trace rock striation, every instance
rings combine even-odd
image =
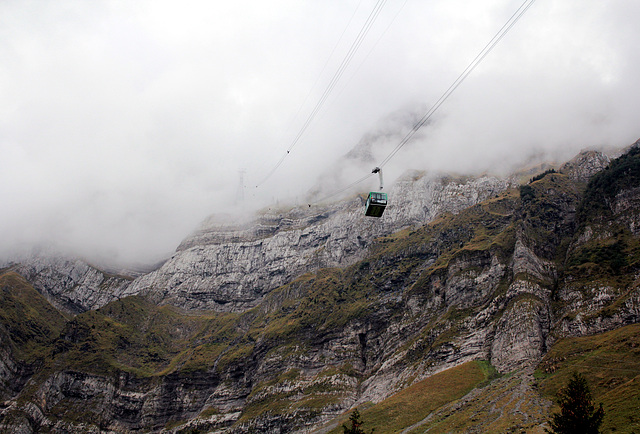
[[[20,259],[12,268],[24,277],[55,306],[64,312],[75,314],[100,307],[127,294],[127,289],[133,280],[133,277],[110,274],[90,265],[79,259],[72,259],[49,252],[47,253],[34,253]]]
[[[506,190],[509,186],[508,181],[489,176],[458,178],[413,173],[396,183],[389,194],[390,204],[380,220],[362,219],[364,198],[359,196],[334,204],[309,207],[298,207],[285,211],[267,211],[256,220],[241,226],[207,225],[181,243],[176,253],[159,269],[135,280],[126,292],[133,294],[147,294],[159,303],[167,303],[187,309],[213,309],[221,311],[242,311],[257,305],[268,292],[307,272],[329,267],[345,267],[362,259],[375,238],[409,227],[425,224],[440,214],[447,212],[455,213]]]
[[[362,219],[363,196],[316,207],[269,210],[254,220],[231,226],[210,221],[181,244],[174,255],[158,269],[135,279],[107,274],[79,261],[34,258],[11,267],[57,307],[78,314],[41,338],[44,348],[25,345],[19,334],[0,327],[0,383],[5,402],[0,409],[0,430],[15,432],[188,432],[192,430],[233,433],[262,432],[308,432],[359,404],[381,402],[393,394],[445,370],[473,361],[486,361],[499,373],[514,373],[493,382],[487,389],[497,397],[481,405],[495,418],[516,417],[539,430],[545,414],[529,415],[531,404],[547,413],[551,405],[536,392],[532,371],[558,338],[597,333],[640,321],[639,186],[616,182],[621,176],[606,168],[610,160],[598,152],[584,152],[568,163],[521,187],[492,176],[459,178],[410,173],[390,190],[391,203],[381,220]],[[476,388],[462,399],[433,413],[418,425],[482,399],[486,392]],[[42,335],[43,326],[25,321],[31,335]],[[8,284],[2,290],[13,294],[12,303],[19,305],[19,293]],[[469,429],[480,431],[490,425],[486,420]],[[506,396],[516,407],[500,407]],[[600,172],[603,182],[586,182]],[[513,430],[526,428],[505,422]]]

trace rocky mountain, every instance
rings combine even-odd
[[[378,222],[362,219],[362,211],[366,197],[360,194],[340,203],[310,207],[305,206],[284,210],[268,210],[257,219],[241,227],[208,225],[181,243],[175,255],[159,269],[137,279],[127,290],[132,294],[145,294],[159,303],[167,303],[187,309],[212,309],[220,311],[242,311],[257,305],[272,290],[307,272],[329,267],[343,267],[351,265],[363,258],[374,239],[404,228],[424,224],[443,212],[457,212],[506,190],[510,182],[490,176],[474,178],[455,178],[414,173],[394,185],[389,194],[392,199],[383,219]]]
[[[54,306],[65,313],[75,314],[98,308],[116,299],[123,294],[132,281],[134,277],[113,274],[106,272],[79,259],[72,259],[50,251],[44,252],[40,251],[21,258],[12,268],[19,274],[25,278]]]
[[[552,408],[551,393],[557,389],[556,381],[573,368],[595,373],[597,397],[605,398],[610,430],[640,429],[632,410],[640,394],[636,376],[640,365],[640,351],[633,328],[640,322],[640,148],[636,145],[613,161],[601,153],[588,151],[556,169],[537,174],[524,184],[491,176],[459,177],[410,173],[390,190],[391,203],[381,220],[362,218],[363,196],[323,206],[266,211],[253,221],[233,226],[210,222],[183,242],[174,255],[156,270],[135,278],[110,275],[77,261],[32,258],[5,268],[1,273],[0,354],[1,430],[9,432],[338,432],[342,415],[357,405],[377,432],[541,432]]]

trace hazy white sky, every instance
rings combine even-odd
[[[235,199],[241,168],[245,170],[246,198],[262,202],[304,195],[320,176],[365,135],[389,124],[396,129],[375,157],[381,161],[424,112],[434,103],[517,8],[523,0],[388,0],[317,116],[280,167],[258,190],[254,187],[285,153],[325,90],[374,7],[376,0],[88,1],[3,0],[0,6],[0,235],[2,255],[32,243],[49,242],[87,254],[123,261],[144,260],[169,252],[210,213],[227,211]],[[640,99],[638,73],[640,65],[640,2],[636,0],[539,0],[433,117],[433,123],[384,167],[389,181],[409,168],[464,171],[497,170],[536,153],[567,156],[585,147],[628,145],[640,136]],[[384,122],[392,113],[397,122]],[[367,173],[353,173],[353,181]]]

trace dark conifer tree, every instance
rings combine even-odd
[[[351,427],[347,427],[346,425],[342,425],[343,430],[343,434],[367,434],[361,427],[364,423],[361,419],[360,413],[356,407],[351,414],[349,419],[351,423]],[[374,429],[371,429],[370,433],[374,433]]]
[[[558,434],[598,434],[604,417],[604,412],[601,402],[597,411],[594,403],[585,377],[578,373],[574,373],[567,386],[558,392],[558,403],[560,406],[560,413],[554,413],[549,423],[551,430],[545,430],[549,433]]]

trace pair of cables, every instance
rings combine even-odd
[[[333,91],[356,54],[388,0],[377,0],[374,6],[336,71],[329,82],[326,88],[287,149],[275,165],[256,186],[256,188],[260,186],[274,174],[294,148],[300,141],[304,134],[315,118]],[[327,63],[336,48],[335,46],[327,61]],[[347,28],[352,20],[352,18],[347,25]],[[345,35],[346,27],[342,34]],[[338,42],[342,39],[342,35]]]
[[[376,167],[383,168],[415,135],[432,117],[441,106],[475,69],[515,25],[537,0],[525,0],[455,80],[448,88],[392,150]],[[385,4],[387,0],[378,0],[334,75],[318,101],[284,154],[276,164],[256,186],[256,189],[274,174],[297,144],[324,104],[344,73]],[[370,173],[365,176],[330,194],[314,202],[318,203],[338,195],[348,190],[372,176],[374,174]]]
[[[402,139],[397,145],[377,167],[382,167],[392,159],[402,147],[404,147],[414,136],[429,120],[440,107],[461,84],[504,37],[533,4],[537,0],[525,0],[487,44],[483,48],[479,53],[434,104],[429,109],[424,115]]]
[[[428,110],[404,137],[400,141],[394,148],[377,166],[380,168],[384,167],[415,135],[431,118],[434,114],[451,95],[506,35],[537,0],[525,0],[471,62],[432,106]],[[316,201],[318,203],[338,195],[369,178],[373,174],[367,174],[366,176]]]

